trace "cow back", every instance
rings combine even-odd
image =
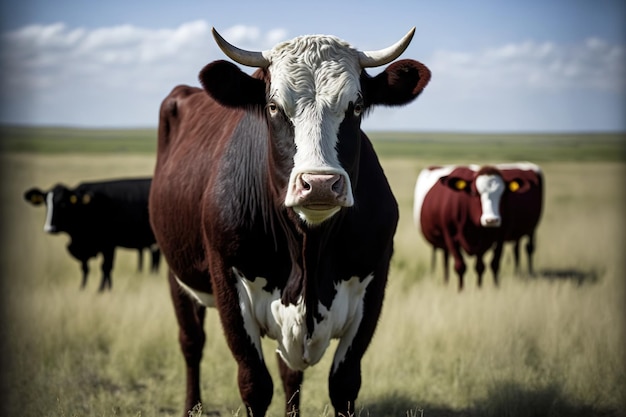
[[[78,185],[74,191],[78,194],[87,196],[89,203],[84,204],[79,217],[75,219],[76,226],[73,238],[79,238],[84,246],[91,240],[97,241],[98,246],[107,245],[134,248],[148,247],[155,242],[154,236],[150,227],[148,208],[148,200],[151,182],[151,178],[142,178],[140,179],[126,179],[98,182],[85,182]]]

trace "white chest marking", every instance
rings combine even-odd
[[[185,284],[176,276],[176,279],[180,287],[195,300],[202,305],[206,307],[215,307],[215,303],[213,294],[207,293],[193,289]]]
[[[237,279],[239,302],[246,331],[262,359],[263,356],[260,339],[264,334],[278,342],[277,351],[291,369],[302,370],[320,361],[332,338],[340,338],[333,362],[333,373],[343,360],[357,333],[363,314],[363,299],[368,285],[374,277],[372,273],[362,281],[356,276],[347,281],[338,282],[335,287],[336,293],[330,308],[326,308],[320,303],[317,308],[322,320],[315,322],[315,327],[310,333],[306,325],[306,306],[301,298],[297,303],[286,306],[282,304],[280,290],[276,289],[271,293],[264,290],[267,280],[258,276],[253,282],[248,280],[238,269],[232,268]]]

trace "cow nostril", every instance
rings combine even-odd
[[[338,194],[341,194],[343,191],[344,186],[343,185],[343,178],[340,176],[338,176],[337,180],[332,184],[331,189],[334,192]]]
[[[300,177],[301,186],[303,190],[308,191],[311,189],[311,186],[304,178]]]

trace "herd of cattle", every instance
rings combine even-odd
[[[408,59],[395,61],[410,44],[414,29],[392,46],[378,51],[359,51],[332,35],[301,36],[264,51],[245,51],[230,44],[213,29],[213,35],[220,49],[235,62],[258,69],[250,76],[228,61],[214,61],[200,71],[201,88],[178,86],[161,102],[157,157],[153,178],[83,183],[72,189],[59,185],[47,191],[32,188],[23,195],[29,203],[47,206],[44,230],[50,233],[66,232],[71,238],[67,251],[82,264],[83,288],[88,274],[87,260],[103,254],[101,291],[110,287],[115,247],[152,250],[154,270],[162,253],[169,267],[168,280],[180,330],[180,346],[186,362],[187,388],[184,416],[200,401],[200,362],[206,336],[203,327],[205,307],[217,307],[229,348],[238,364],[238,384],[247,415],[264,416],[273,394],[273,385],[263,357],[261,336],[277,340],[277,354],[288,414],[298,412],[304,370],[320,361],[332,338],[339,339],[329,377],[329,395],[336,414],[353,415],[361,381],[361,360],[373,335],[381,310],[399,214],[398,206],[371,143],[360,127],[362,117],[376,105],[399,106],[412,102],[430,81],[430,72],[422,63]],[[461,289],[466,268],[462,253],[475,256],[479,286],[484,270],[483,255],[493,247],[491,267],[496,281],[504,242],[515,243],[515,265],[518,270],[520,240],[527,235],[528,268],[531,273],[534,235],[542,210],[542,174],[538,166],[528,163],[487,166],[444,166],[427,168],[420,172],[415,189],[414,221],[434,250],[443,249],[444,277],[448,281],[447,259],[451,253]],[[391,64],[377,76],[369,76],[365,69]]]

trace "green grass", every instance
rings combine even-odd
[[[551,161],[615,161],[626,160],[626,134],[613,133],[599,134],[483,134],[437,133],[372,132],[368,135],[373,141],[380,157],[424,157],[464,163],[469,161],[488,160],[493,156],[501,160],[532,160],[536,162]],[[133,153],[147,154],[156,152],[156,129],[88,129],[49,127],[28,127],[0,126],[0,149],[7,152],[52,153]]]
[[[395,153],[405,137],[374,137],[386,172],[399,203],[401,214],[388,288],[380,324],[363,363],[363,384],[359,399],[357,416],[441,417],[626,416],[625,299],[624,229],[626,161],[602,153],[602,140],[619,150],[620,140],[551,137],[556,161],[540,159],[533,145],[546,136],[522,138],[530,153],[518,159],[508,136],[502,146],[486,146],[484,136],[462,138],[451,135],[421,148],[426,138],[416,137],[404,152]],[[44,211],[22,201],[23,190],[34,185],[47,187],[59,181],[72,185],[84,179],[150,175],[155,164],[152,152],[113,152],[93,149],[81,152],[10,152],[0,155],[3,177],[0,202],[2,243],[0,262],[3,319],[2,390],[1,415],[35,416],[180,416],[184,393],[184,363],[178,347],[176,323],[168,294],[164,265],[159,276],[136,272],[136,252],[121,250],[117,252],[112,293],[97,295],[99,261],[91,261],[92,273],[86,290],[81,292],[79,265],[66,254],[67,237],[43,234]],[[488,273],[482,290],[476,288],[472,260],[468,260],[466,292],[458,294],[454,277],[448,287],[442,283],[440,259],[431,272],[431,251],[412,224],[412,193],[418,171],[425,166],[458,162],[464,156],[455,149],[457,139],[468,151],[484,145],[471,161],[478,163],[523,159],[541,163],[546,179],[546,203],[537,238],[536,269],[574,270],[598,280],[547,279],[513,275],[511,249],[507,247],[503,256],[501,287],[495,288]],[[223,338],[215,310],[207,313],[202,388],[205,414],[243,415],[236,384],[236,367]],[[306,371],[303,389],[303,416],[332,416],[327,393],[327,378],[334,342],[320,364]],[[274,354],[275,342],[265,339],[263,347],[274,382],[274,398],[268,415],[283,415],[283,401]],[[566,149],[578,139],[589,149],[568,155]],[[99,143],[86,132],[85,142]]]
[[[384,157],[409,157],[445,160],[454,163],[466,163],[474,161],[529,160],[536,162],[553,161],[615,161],[626,160],[626,135],[622,134],[476,134],[432,133],[394,133],[374,132],[369,135],[374,142],[377,152]]]
[[[140,153],[144,154],[156,152],[156,129],[92,129],[49,127],[28,127],[0,126],[0,151],[8,152],[51,153]]]

